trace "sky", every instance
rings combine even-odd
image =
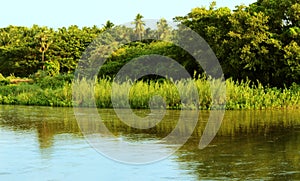
[[[102,27],[108,19],[117,25],[124,24],[130,22],[135,18],[136,14],[141,13],[144,17],[144,19],[157,19],[164,18],[170,21],[176,16],[185,16],[190,12],[192,8],[204,6],[207,8],[212,0],[83,0],[6,0],[2,0],[0,4],[0,27],[5,27],[10,25],[31,27],[34,24],[55,28],[62,27],[67,27],[71,25],[77,25],[80,27],[97,25],[95,26]],[[233,10],[236,5],[247,5],[256,2],[256,0],[216,0],[217,4],[217,7],[228,7]]]

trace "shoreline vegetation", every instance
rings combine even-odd
[[[148,26],[141,13],[137,14],[133,21],[131,26],[115,25],[109,20],[101,27],[96,26],[80,28],[76,25],[54,29],[44,26],[35,25],[31,27],[15,26],[11,25],[0,29],[0,104],[54,106],[77,106],[90,107],[95,105],[100,108],[112,108],[111,96],[113,79],[127,63],[132,62],[134,66],[131,73],[147,72],[149,68],[155,67],[157,72],[166,69],[181,75],[173,65],[165,66],[164,62],[156,58],[157,62],[153,63],[150,55],[162,56],[174,60],[184,68],[193,79],[173,82],[154,74],[147,75],[137,82],[128,81],[121,84],[116,93],[118,100],[117,107],[124,108],[129,100],[131,108],[138,109],[149,109],[149,104],[155,108],[178,109],[199,109],[203,110],[220,109],[234,110],[261,109],[300,109],[300,7],[299,0],[258,0],[248,6],[241,5],[232,10],[227,7],[217,7],[216,2],[212,2],[209,7],[195,7],[187,15],[174,17],[173,21],[179,24],[173,28],[164,17],[153,24],[157,27]],[[192,30],[204,39],[214,53],[222,68],[222,74],[226,78],[226,97],[213,100],[211,92],[215,95],[220,91],[224,90],[219,80],[212,80],[205,76],[205,67],[212,59],[204,60],[205,55],[211,55],[210,49],[205,46],[192,52],[198,57],[202,57],[204,69],[199,63],[187,50],[191,47],[194,51],[193,44],[186,40],[194,39],[186,31],[184,26]],[[97,73],[95,81],[88,81],[84,79],[74,80],[74,75],[77,69],[86,68],[80,75],[84,77],[92,71],[97,71],[94,66],[103,63]],[[197,106],[192,98],[196,90],[191,89],[192,85],[196,86],[199,97]],[[184,48],[176,46],[176,42],[185,42],[188,46]],[[143,57],[143,66],[131,61]],[[124,99],[128,94],[124,88],[131,87],[128,100]],[[179,92],[183,93],[187,98],[180,98]],[[77,89],[72,92],[73,84]]]
[[[212,100],[211,95],[211,86],[220,86],[220,81],[213,81],[211,85],[206,77],[202,77],[189,80],[181,80],[173,83],[165,79],[158,81],[137,81],[133,85],[131,81],[126,81],[116,86],[121,86],[117,91],[116,96],[121,97],[126,96],[126,91],[122,86],[130,87],[129,100],[131,108],[136,109],[149,109],[149,102],[153,96],[161,96],[165,102],[165,104],[154,105],[154,108],[179,109],[194,109],[207,110],[224,108],[225,107],[212,107],[212,102],[215,101],[221,105],[225,106],[226,110],[245,110],[284,109],[300,109],[300,85],[294,84],[287,88],[281,88],[267,87],[258,82],[255,83],[249,80],[238,82],[231,79],[226,79],[226,105],[224,100]],[[93,102],[89,101],[94,86],[94,97],[97,108],[114,108],[111,102],[112,86],[112,80],[108,78],[99,79],[94,82],[83,79],[79,81],[74,81],[72,75],[58,75],[56,76],[48,76],[30,79],[23,79],[12,76],[5,78],[1,75],[0,98],[0,104],[49,106],[60,107],[73,107],[71,106],[89,107],[93,106]],[[199,97],[199,105],[194,105],[193,100],[187,100],[185,105],[181,104],[181,100],[179,95],[179,91],[184,90],[188,92],[191,83],[196,86]],[[122,102],[123,101],[119,101],[118,108],[124,108]],[[73,85],[76,89],[72,92]]]

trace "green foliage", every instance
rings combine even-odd
[[[44,71],[40,71],[34,75],[33,78],[36,84],[40,87],[44,89],[46,88],[50,88],[55,89],[63,87],[65,84],[69,84],[72,82],[73,76],[72,74],[60,74],[53,76],[48,76],[48,73]]]
[[[23,84],[14,85],[0,86],[0,103],[3,104],[13,104],[28,105],[51,106],[72,106],[72,95],[71,86],[68,84],[63,85],[63,87],[59,87],[55,89],[50,88],[46,88],[42,89],[38,84],[34,84],[22,83]]]
[[[60,63],[56,60],[52,60],[54,61],[47,61],[46,64],[46,70],[50,76],[54,76],[59,74],[60,70]]]
[[[137,14],[135,19],[134,20],[133,24],[135,25],[135,31],[137,38],[137,39],[142,40],[145,30],[144,28],[145,24],[143,20],[141,19],[144,18],[141,14]]]
[[[149,108],[149,103],[155,108],[180,109],[201,109],[205,110],[222,108],[223,104],[228,109],[232,110],[247,109],[295,109],[300,108],[300,86],[294,83],[292,86],[280,89],[263,86],[260,82],[252,82],[249,80],[238,82],[231,79],[226,80],[226,99],[221,97],[213,100],[211,95],[217,93],[217,91],[223,91],[219,80],[209,80],[205,77],[195,79],[174,81],[163,79],[159,81],[139,81],[135,82],[129,81],[114,84],[118,88],[114,91],[117,101],[117,107],[124,108],[128,100],[132,109],[144,109]],[[25,83],[6,85],[0,86],[0,104],[14,104],[31,105],[54,106],[77,106],[90,107],[95,105],[100,108],[112,108],[111,96],[112,94],[112,82],[110,78],[100,79],[92,82],[85,79],[72,81],[71,75],[59,75],[54,77],[47,76],[40,80],[36,80],[35,84]],[[196,90],[199,96],[198,105],[195,105],[195,100],[192,100],[194,93],[193,85],[196,86]],[[123,98],[127,96],[127,87],[129,90],[129,100]],[[219,104],[221,107],[213,107],[214,104]]]
[[[58,62],[60,66],[59,72],[66,73],[74,71],[77,63],[85,49],[103,30],[95,26],[93,27],[84,27],[81,29],[76,26],[71,26],[67,28],[63,27],[56,30],[46,27],[42,27],[34,25],[29,28],[25,27],[11,26],[4,28],[0,28],[0,71],[3,75],[7,76],[13,73],[17,76],[25,77],[33,74],[39,70],[45,68],[45,62],[48,61],[47,65],[55,63],[55,70],[53,70],[53,65],[51,65],[51,72],[58,72]]]
[[[75,25],[56,29],[35,25],[31,27],[8,26],[0,29],[0,71],[5,77],[13,73],[17,76],[22,77],[34,76],[40,70],[45,70],[48,75],[55,77],[60,74],[73,73],[80,58],[84,57],[87,65],[99,60],[99,56],[107,60],[100,70],[98,77],[114,77],[121,67],[131,60],[144,55],[156,54],[172,58],[181,64],[192,75],[197,71],[197,76],[203,72],[200,66],[186,51],[167,42],[176,33],[176,29],[171,29],[164,18],[157,22],[157,29],[146,28],[141,14],[137,14],[133,23],[134,27],[116,26],[108,20],[102,29],[96,26],[79,28]],[[216,2],[211,3],[208,9],[204,7],[192,9],[186,16],[176,17],[175,21],[190,27],[206,40],[215,53],[220,62],[226,78],[232,78],[235,82],[249,79],[254,83],[257,79],[263,85],[284,88],[284,86],[291,86],[293,82],[300,83],[300,64],[299,60],[300,40],[300,5],[298,0],[259,0],[249,6],[238,6],[232,11],[226,7],[216,8]],[[50,79],[40,84],[45,88],[47,83],[56,87],[62,87],[54,80]],[[0,83],[4,85],[8,83],[4,78]],[[162,41],[154,41],[155,37]],[[83,54],[88,48],[87,53]],[[95,40],[101,34],[100,38]],[[112,45],[108,47],[104,45]]]
[[[171,58],[179,63],[188,71],[191,76],[197,71],[197,75],[203,72],[201,71],[199,64],[194,59],[191,55],[187,54],[184,50],[170,43],[161,41],[150,42],[152,43],[135,42],[124,46],[113,52],[111,56],[107,58],[107,60],[100,70],[98,76],[101,78],[107,76],[114,77],[125,64],[137,58],[148,55],[159,55]],[[143,67],[139,67],[138,71],[144,72],[142,71],[150,67],[145,66]],[[179,52],[182,54],[178,55],[178,53]],[[149,78],[151,77],[146,77]]]
[[[238,6],[235,10],[231,11],[227,8],[221,8],[215,9],[215,4],[212,4],[209,9],[203,8],[195,8],[186,16],[180,17],[176,17],[176,20],[193,29],[206,40],[217,56],[220,62],[226,77],[231,77],[235,80],[245,80],[248,78],[253,81],[259,80],[264,85],[268,85],[280,87],[284,87],[284,85],[290,85],[294,82],[299,83],[300,78],[299,73],[299,65],[298,56],[300,40],[299,33],[299,28],[300,21],[299,16],[299,2],[296,0],[258,0],[257,2],[250,5],[250,7],[244,6]]]
[[[10,83],[9,80],[7,80],[0,72],[0,86],[8,85]]]

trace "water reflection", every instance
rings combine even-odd
[[[198,179],[207,179],[216,178],[224,180],[235,178],[244,180],[248,179],[271,180],[300,180],[300,174],[300,112],[292,110],[286,111],[234,111],[226,113],[222,126],[218,133],[218,137],[213,140],[209,147],[203,150],[196,149],[199,141],[199,134],[197,134],[188,141],[177,153],[177,161],[180,163],[182,168],[189,168],[192,175],[197,175]]]
[[[70,133],[76,135],[81,135],[80,130],[74,117],[71,108],[62,108],[64,109],[47,107],[15,106],[0,106],[0,125],[10,130],[17,131],[31,131],[33,130],[37,132],[37,135],[40,146],[40,148],[50,148],[53,144],[53,140],[54,136],[59,134]]]
[[[284,135],[273,137],[266,137],[258,136],[250,138],[245,137],[233,138],[221,138],[215,139],[209,147],[203,150],[198,150],[196,144],[198,143],[198,139],[192,139],[186,144],[176,153],[178,162],[181,166],[181,168],[189,168],[191,174],[196,175],[200,179],[219,178],[217,179],[227,180],[231,178],[238,178],[244,180],[248,179],[253,180],[253,179],[268,180],[300,180],[300,156],[299,152],[300,148],[300,134],[289,133]]]
[[[189,123],[188,119],[184,124],[180,124],[177,134],[182,135],[189,131],[194,130],[192,136],[189,140],[171,159],[180,164],[178,170],[184,170],[189,174],[199,179],[227,179],[231,178],[248,179],[270,179],[291,180],[300,179],[300,113],[296,110],[278,110],[274,111],[227,111],[217,136],[208,147],[202,150],[198,149],[199,141],[206,123],[209,115],[209,111],[200,111],[198,124],[195,130]],[[54,145],[60,142],[66,146],[62,146],[60,154],[63,154],[65,148],[70,148],[69,141],[70,137],[64,135],[71,135],[76,140],[82,140],[82,134],[73,113],[73,108],[67,108],[31,107],[29,106],[0,106],[0,131],[4,129],[2,138],[11,133],[20,133],[24,140],[37,139],[38,146],[42,153],[46,155],[52,155],[48,152],[50,148],[57,149]],[[176,126],[180,112],[172,110],[166,112],[164,119],[154,127],[142,130],[130,127],[119,120],[113,110],[107,109],[100,109],[101,118],[106,127],[116,136],[130,142],[154,141],[159,140],[169,134]],[[97,122],[92,122],[86,121],[85,125],[97,131],[101,129]],[[150,112],[147,110],[134,110],[137,115],[144,116]],[[172,142],[165,142],[166,147],[160,149],[166,149],[168,145],[176,144],[175,140]],[[74,150],[79,153],[83,148],[77,149]],[[18,151],[24,154],[25,149]],[[52,159],[46,156],[42,159]],[[135,122],[132,120],[134,124],[144,124]],[[26,137],[26,133],[30,133]]]
[[[77,135],[81,135],[81,131],[74,116],[72,108],[31,107],[29,106],[0,106],[0,126],[13,130],[35,130],[37,131],[41,149],[49,147],[53,144],[53,137],[58,134],[69,133]],[[274,111],[226,111],[221,127],[218,131],[218,136],[228,136],[232,137],[239,136],[250,136],[259,135],[267,137],[280,134],[288,133],[292,130],[299,129],[300,121],[300,113],[296,110],[278,110]],[[118,118],[113,109],[99,109],[102,121],[89,121],[90,115],[82,115],[88,117],[83,125],[94,132],[106,133],[99,124],[103,121],[107,129],[117,137],[124,136],[124,139],[135,141],[139,141],[144,138],[146,139],[155,138],[163,138],[172,132],[176,126],[178,126],[177,135],[182,136],[193,130],[193,137],[199,139],[202,134],[210,113],[209,111],[200,111],[198,124],[194,130],[194,124],[190,124],[187,118],[183,124],[177,125],[180,114],[180,111],[172,110],[167,111],[165,116],[162,121],[157,124],[153,127],[148,129],[141,129],[133,128],[124,123]],[[142,117],[149,113],[149,110],[135,110],[136,114]],[[149,124],[149,122],[145,123],[139,122],[132,120],[132,125],[137,124]],[[184,114],[192,114],[192,111],[188,111]],[[169,144],[175,144],[175,140]],[[271,138],[276,140],[276,136]]]

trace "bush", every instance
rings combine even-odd
[[[214,96],[218,91],[223,91],[219,80],[211,80],[211,84],[207,81],[206,77],[190,80],[182,80],[173,82],[165,79],[158,81],[148,80],[150,81],[139,81],[133,82],[129,80],[122,83],[116,83],[117,88],[114,92],[118,101],[116,106],[120,108],[125,107],[128,100],[131,108],[141,109],[149,108],[149,103],[156,108],[164,107],[168,109],[217,109],[222,108],[225,104],[225,97],[220,97],[215,100],[211,98],[213,93]],[[83,106],[88,107],[94,105],[94,100],[92,96],[94,96],[97,107],[104,108],[112,108],[111,96],[112,92],[112,83],[111,79],[100,79],[95,82],[84,79],[73,81],[73,85],[77,86],[77,90],[72,90],[72,83],[73,75],[59,75],[54,77],[46,76],[43,79],[39,78],[34,84],[24,83],[0,86],[0,104],[18,104],[29,105],[52,106],[72,106],[75,99],[74,106]],[[300,85],[294,84],[288,88],[281,89],[262,86],[259,82],[255,83],[248,80],[246,81],[236,82],[229,78],[226,82],[226,109],[238,110],[241,109],[288,109],[300,107]],[[195,95],[195,90],[199,94],[199,104],[195,105],[191,95]],[[215,103],[219,103],[220,107],[212,107]],[[156,96],[162,96],[164,103],[160,99]],[[194,84],[197,89],[192,89]],[[184,97],[180,97],[180,91]]]
[[[8,85],[10,82],[11,81],[7,80],[0,72],[0,86]]]
[[[46,72],[42,72],[37,75],[35,75],[34,79],[37,85],[39,85],[42,89],[49,88],[55,89],[63,87],[65,84],[69,84],[71,83],[73,79],[73,75],[71,74],[59,74],[55,76],[46,76],[48,75],[44,73]]]

